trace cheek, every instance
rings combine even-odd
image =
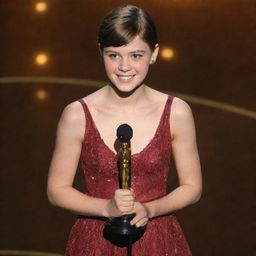
[[[144,61],[142,62],[138,65],[137,66],[137,70],[141,73],[146,73],[148,71],[149,67],[149,62],[148,61]]]
[[[114,63],[109,61],[104,60],[104,64],[105,70],[107,73],[110,73],[114,71],[115,67]]]

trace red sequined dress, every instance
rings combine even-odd
[[[169,96],[167,100],[157,129],[154,136],[148,145],[140,152],[131,156],[131,166],[132,170],[131,185],[134,190],[137,200],[141,202],[145,202],[157,199],[166,195],[168,173],[170,165],[171,146],[170,133],[170,121],[169,123],[170,111],[173,97]],[[93,197],[102,198],[106,199],[111,198],[114,192],[118,187],[117,155],[104,143],[97,129],[87,106],[83,100],[79,100],[83,107],[85,113],[86,123],[86,134],[81,153],[81,161],[84,172],[85,183],[87,190],[86,194]],[[132,253],[135,256],[187,256],[192,255],[190,251],[182,230],[174,214],[154,218],[148,222],[146,230],[142,238],[133,244]],[[84,217],[77,219],[71,231],[64,256],[127,256],[127,248],[121,248],[113,245],[103,237],[102,232],[106,221],[102,218]]]

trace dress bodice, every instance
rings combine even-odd
[[[131,185],[138,201],[143,202],[150,201],[161,197],[165,195],[168,175],[171,150],[170,127],[170,110],[173,98],[169,95],[168,97],[157,128],[153,137],[142,151],[131,156]],[[118,180],[117,154],[112,151],[104,142],[97,128],[87,105],[83,99],[79,100],[83,107],[85,113],[86,123],[84,142],[82,147],[81,160],[84,173],[85,182],[87,190],[87,194],[94,197],[105,198],[111,198],[115,190],[119,187]]]

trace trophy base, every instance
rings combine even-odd
[[[131,214],[133,215],[126,215],[108,220],[103,231],[103,236],[113,244],[120,247],[127,247],[138,240],[142,237],[145,231],[146,227],[139,227],[139,228],[130,225],[130,221],[134,218],[135,214]]]

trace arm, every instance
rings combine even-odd
[[[81,105],[77,101],[67,106],[63,112],[59,122],[57,130],[56,143],[50,167],[47,188],[47,194],[50,202],[54,205],[71,211],[81,215],[94,216],[116,217],[122,214],[118,209],[116,205],[116,198],[118,198],[118,202],[121,202],[121,206],[119,207],[124,213],[126,209],[130,210],[131,206],[129,205],[133,198],[130,197],[130,202],[126,195],[128,192],[128,197],[130,196],[130,192],[126,191],[117,191],[113,198],[108,200],[88,196],[72,187],[73,182],[79,160],[84,137],[85,123],[84,113]],[[125,197],[126,202],[123,204],[121,198]]]
[[[83,215],[101,215],[103,210],[102,208],[106,202],[99,199],[90,198],[72,187],[73,182],[79,160],[81,150],[84,131],[84,122],[83,111],[80,103],[76,102],[67,106],[64,110],[60,119],[57,130],[56,141],[55,147],[49,171],[47,189],[47,193],[49,200],[53,205],[58,206]]]
[[[200,162],[196,142],[196,138],[194,122],[190,107],[183,101],[177,98],[175,98],[172,104],[171,123],[171,128],[172,146],[176,168],[178,173],[179,185],[175,190],[160,199],[145,203],[143,205],[146,209],[147,214],[149,218],[168,214],[185,207],[198,201],[201,195],[202,186]],[[136,223],[137,219],[133,222]]]

